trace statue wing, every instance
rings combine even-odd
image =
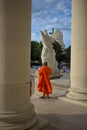
[[[62,32],[58,29],[52,34],[51,33],[51,38],[53,38],[55,40],[60,40],[61,36],[62,36]]]
[[[41,31],[40,30],[42,38],[42,43],[44,47],[45,45],[48,49],[50,46],[50,38],[47,32],[47,30],[43,31],[44,32]]]
[[[58,29],[52,34],[50,35],[52,36],[50,36],[52,40],[52,42],[57,41],[58,41],[59,45],[60,44],[64,49],[65,47],[63,40],[63,36],[62,32]]]

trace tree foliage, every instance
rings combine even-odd
[[[40,43],[36,41],[31,41],[31,61],[38,61],[37,65],[38,64],[41,64],[41,55],[42,47],[42,43]]]
[[[64,57],[63,50],[60,44],[56,41],[53,43],[53,49],[55,50],[56,56],[56,60],[59,62],[64,61]]]
[[[71,46],[69,46],[69,47],[65,49],[65,62],[70,63],[71,61]]]

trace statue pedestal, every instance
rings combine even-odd
[[[52,74],[50,75],[50,79],[57,78],[61,77],[62,75],[62,74],[59,70],[55,69],[52,69]]]

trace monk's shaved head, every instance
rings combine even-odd
[[[47,66],[47,62],[44,62],[43,65],[46,66]]]

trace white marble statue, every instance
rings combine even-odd
[[[53,71],[57,72],[58,61],[57,63],[56,59],[55,54],[56,56],[55,51],[53,48],[53,43],[54,41],[58,41],[59,43],[62,47],[63,48],[64,48],[63,37],[62,32],[60,30],[56,30],[54,33],[49,36],[47,32],[47,30],[43,30],[45,31],[39,31],[41,32],[42,40],[43,47],[41,56],[42,62],[42,63],[46,61],[51,68],[53,73]]]
[[[46,29],[43,33],[41,30],[42,40],[43,47],[41,56],[42,62],[42,63],[46,61],[51,68],[57,68],[57,62],[55,58],[55,52],[53,48],[53,45],[51,39],[48,34]]]

